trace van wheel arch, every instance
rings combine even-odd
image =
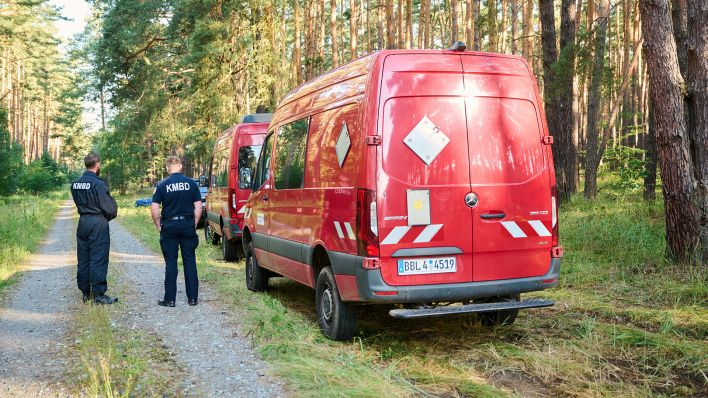
[[[328,255],[327,251],[324,247],[320,245],[316,245],[312,252],[310,263],[312,268],[313,278],[315,286],[321,271],[327,266],[331,266],[331,262]]]

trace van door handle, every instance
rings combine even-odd
[[[479,216],[483,219],[501,219],[505,217],[506,216],[505,213],[501,212],[502,213],[488,213],[482,214]]]
[[[262,196],[262,200],[264,201],[268,201],[269,197],[267,194],[265,194]]]

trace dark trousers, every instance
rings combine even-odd
[[[160,237],[160,244],[166,265],[165,279],[164,282],[165,289],[164,300],[169,301],[174,301],[176,297],[176,281],[178,273],[177,263],[178,257],[178,249],[181,249],[184,271],[187,299],[198,299],[198,280],[195,251],[199,242],[193,219],[186,219],[184,220],[169,220],[164,222],[161,228]]]
[[[107,284],[106,279],[109,260],[110,239],[109,224],[105,217],[98,215],[82,215],[79,220],[76,234],[77,240],[77,256],[78,260],[77,269],[77,283],[78,287],[83,293],[88,294],[92,292],[96,295],[104,294],[107,289]]]

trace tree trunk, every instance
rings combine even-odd
[[[577,180],[578,170],[577,165],[576,130],[574,101],[575,49],[575,34],[576,16],[574,0],[561,0],[560,54],[561,70],[565,71],[558,76],[554,85],[558,97],[557,122],[556,131],[552,132],[555,137],[553,148],[558,198],[559,202],[567,202],[577,189]]]
[[[518,30],[518,26],[519,0],[511,0],[511,54],[516,56],[517,52],[517,46]]]
[[[587,148],[585,178],[584,194],[587,199],[595,199],[597,190],[597,172],[600,160],[598,155],[599,149],[599,144],[600,120],[602,115],[601,108],[601,84],[603,79],[605,46],[607,28],[609,11],[609,0],[600,0],[597,5],[598,7],[598,24],[595,34],[595,52],[590,80],[588,97],[587,126]]]
[[[497,0],[487,0],[488,19],[488,23],[489,45],[488,51],[492,52],[496,52],[498,48],[497,16]]]
[[[693,201],[696,182],[692,165],[686,123],[683,111],[683,98],[682,87],[684,83],[679,70],[676,46],[672,31],[668,0],[641,0],[640,5],[644,45],[651,95],[651,111],[654,119],[657,149],[662,180],[662,188],[665,204],[666,228],[666,236],[669,255],[676,259],[683,259],[697,248],[699,237],[699,217],[698,210]]]
[[[509,3],[508,5],[508,0],[501,0],[501,24],[500,29],[501,33],[499,38],[500,42],[498,46],[498,51],[502,53],[506,53],[507,33],[507,27],[508,9]]]
[[[450,44],[456,43],[459,39],[458,7],[459,1],[457,0],[451,0],[450,3],[451,28]]]
[[[386,29],[387,33],[386,44],[386,49],[392,49],[396,48],[396,40],[395,36],[396,30],[396,26],[394,17],[393,4],[393,0],[385,0]]]
[[[523,2],[522,48],[523,56],[527,61],[533,72],[533,64],[534,60],[533,53],[534,42],[533,25],[533,8],[534,0],[527,0]]]
[[[384,48],[384,9],[387,8],[378,4],[377,7],[377,49],[380,50]]]
[[[430,48],[432,40],[431,33],[431,0],[421,0],[421,6],[425,5],[425,9],[423,17],[423,35],[424,41],[423,48]]]
[[[644,187],[644,200],[649,201],[654,201],[656,196],[655,191],[656,191],[657,163],[657,153],[655,131],[656,127],[655,125],[653,108],[652,110],[649,104],[649,127],[646,140],[646,149]]]
[[[294,0],[294,52],[293,56],[294,60],[293,64],[294,70],[293,76],[294,76],[297,87],[302,81],[301,53],[301,34],[300,11],[299,0]]]
[[[404,25],[403,10],[403,6],[404,0],[398,0],[397,5],[396,19],[397,21],[396,25],[397,29],[397,38],[398,36],[397,44],[397,48],[402,49],[400,48],[405,48],[405,36],[404,38],[405,32]]]
[[[688,38],[687,3],[688,0],[672,0],[672,12],[672,16],[673,32],[676,43],[679,66],[682,76],[685,81],[686,77]],[[700,2],[702,0],[695,0]]]
[[[350,49],[351,59],[354,59],[358,57],[357,50],[357,44],[358,16],[356,4],[356,0],[350,0]]]
[[[689,116],[688,123],[688,128],[693,158],[694,171],[697,184],[694,202],[698,209],[700,239],[699,246],[699,256],[704,260],[708,260],[708,3],[704,1],[691,1],[688,5],[688,35],[687,40],[688,46],[686,70],[687,80]]]
[[[622,16],[624,33],[623,38],[623,54],[622,71],[625,72],[629,66],[630,58],[629,60],[630,38],[630,18],[631,14],[630,5],[634,0],[623,0],[623,12]],[[632,120],[630,112],[630,100],[629,95],[625,95],[622,100],[623,105],[622,120],[622,133],[625,137],[630,132],[631,120]]]
[[[337,7],[336,0],[330,0],[330,32],[331,40],[332,62],[332,66],[336,68],[339,64],[339,54],[338,41],[339,37],[337,30]]]
[[[481,0],[474,0],[474,9],[473,32],[474,44],[473,48],[476,52],[481,50],[481,41],[479,35],[479,29],[475,28],[478,26],[478,22],[480,14],[481,4]]]
[[[405,48],[411,49],[413,45],[413,31],[412,16],[413,0],[406,0],[406,33]]]

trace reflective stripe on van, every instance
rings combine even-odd
[[[411,243],[426,243],[432,241],[433,239],[443,227],[443,224],[432,224],[425,226],[397,226],[392,229],[386,237],[382,240],[380,244],[383,245],[397,244],[401,242],[406,235],[413,229],[417,233]]]
[[[504,227],[507,232],[514,238],[526,238],[528,237],[527,233],[522,230],[519,224],[513,221],[502,221],[500,224]],[[550,231],[546,227],[541,220],[528,220],[527,222],[531,227],[536,234],[541,237],[548,237],[552,235]]]

